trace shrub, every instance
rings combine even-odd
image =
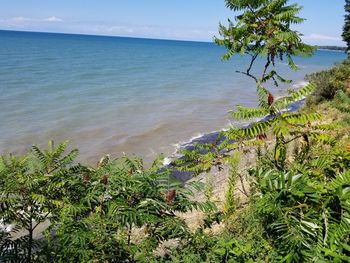
[[[309,98],[308,103],[315,103],[317,104],[323,101],[328,101],[334,98],[338,91],[345,91],[343,92],[349,91],[350,85],[350,58],[341,63],[337,64],[334,68],[327,70],[311,74],[306,76],[306,79],[316,84],[316,90],[313,96]]]
[[[55,146],[51,141],[47,150],[42,150],[35,146],[23,157],[0,157],[0,218],[4,224],[15,224],[16,228],[9,234],[0,228],[0,262],[133,262],[137,260],[143,262],[153,257],[153,252],[163,240],[178,238],[184,239],[191,235],[184,221],[175,214],[198,209],[207,212],[216,208],[210,201],[202,202],[192,201],[193,190],[202,190],[203,186],[199,183],[188,184],[186,188],[178,183],[170,183],[168,171],[161,169],[161,160],[156,160],[150,169],[146,169],[140,159],[126,157],[111,161],[109,156],[103,157],[96,168],[73,164],[78,151],[74,150],[64,156],[67,142]],[[45,242],[38,242],[33,234],[39,225],[46,220],[50,220],[50,226],[45,232]],[[19,230],[23,232],[21,237],[11,239],[10,235]]]

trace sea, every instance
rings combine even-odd
[[[206,134],[223,129],[231,125],[239,125],[230,116],[229,111],[234,110],[236,105],[253,106],[257,104],[255,81],[235,71],[246,69],[249,63],[249,57],[235,55],[228,62],[221,59],[226,50],[212,43],[82,35],[6,31],[0,31],[0,154],[23,154],[34,144],[44,147],[51,138],[57,143],[69,139],[71,149],[76,148],[80,150],[78,161],[93,164],[106,154],[110,154],[115,159],[125,154],[139,156],[148,162],[162,153],[166,156],[172,155],[180,146]],[[291,71],[285,61],[277,62],[276,67],[283,77],[293,80],[292,84],[275,87],[269,82],[268,87],[277,97],[286,94],[288,89],[296,88],[305,84],[305,75],[329,68],[346,58],[345,53],[318,49],[312,57],[295,59],[300,71]],[[263,65],[263,59],[260,59],[252,72],[256,73]]]

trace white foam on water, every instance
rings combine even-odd
[[[194,140],[201,138],[207,134],[198,133],[198,134],[192,137],[188,140],[184,141],[180,141],[177,143],[171,145],[174,146],[176,150],[176,151],[184,147],[184,146],[191,145]],[[209,134],[211,133],[206,133]]]
[[[167,157],[165,159],[164,157],[163,164],[164,166],[168,166],[173,160],[173,158]]]
[[[300,81],[292,85],[293,88],[300,88],[304,87],[310,83],[307,81]]]

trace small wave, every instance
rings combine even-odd
[[[163,123],[156,125],[156,126],[137,134],[131,135],[128,136],[124,138],[124,142],[131,141],[142,141],[148,139],[149,139],[155,135],[156,134],[163,134],[163,133],[171,128],[169,124],[165,123]]]
[[[164,158],[163,163],[164,166],[166,166],[170,165],[173,160],[173,159],[169,157],[165,157],[167,158]]]
[[[173,145],[179,146],[177,147],[180,148],[191,143],[192,141],[197,140],[203,137],[204,136],[206,135],[204,134],[200,133],[190,138],[189,140],[185,141],[180,141],[180,142]]]

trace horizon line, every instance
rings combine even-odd
[[[172,41],[185,42],[206,43],[210,43],[215,44],[215,42],[214,41],[204,40],[199,40],[177,39],[172,39],[152,37],[132,36],[109,35],[101,34],[78,33],[66,32],[58,32],[40,31],[24,30],[2,29],[0,27],[0,31],[11,32],[29,33],[48,34],[69,35],[98,37],[119,38],[139,39],[148,40]],[[320,45],[316,44],[318,45],[312,45],[310,46],[320,47],[322,50],[322,47],[337,47],[346,48],[346,46],[338,45]]]
[[[131,36],[110,35],[100,34],[79,33],[65,32],[56,32],[42,31],[22,30],[2,29],[0,27],[0,31],[13,32],[27,33],[56,34],[67,35],[88,36],[100,37],[121,38],[125,38],[138,39],[151,40],[172,41],[186,42],[207,43],[214,43],[213,41],[205,40],[198,40],[178,39],[172,39],[152,37]]]

